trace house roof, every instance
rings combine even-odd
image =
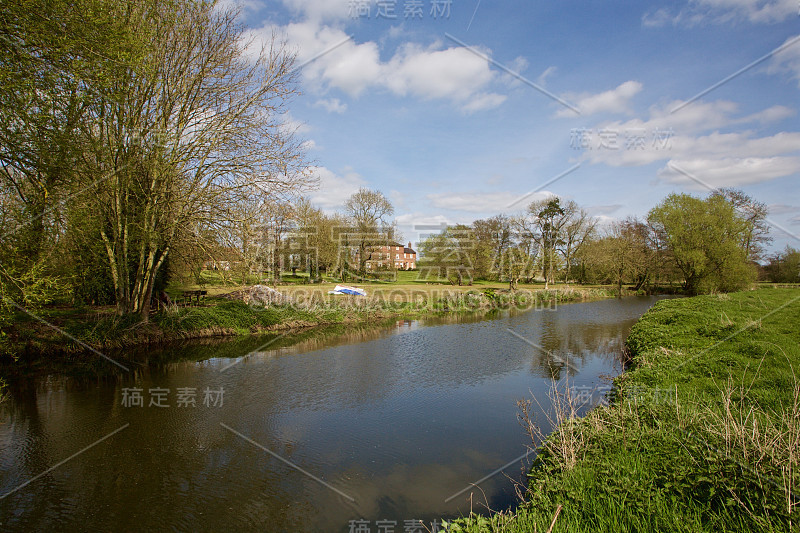
[[[404,252],[402,253],[411,253],[416,254],[416,251],[411,248],[400,243],[395,242],[391,242],[387,245],[390,247],[402,247]]]

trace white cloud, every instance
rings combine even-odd
[[[746,122],[757,121],[762,123],[766,123],[778,121],[794,116],[797,112],[793,109],[780,105],[776,105],[749,116],[741,121]]]
[[[417,227],[417,231],[423,231],[417,226],[425,226],[424,231],[431,231],[431,226],[437,226],[441,227],[456,223],[452,219],[442,215],[432,215],[419,212],[401,214],[394,218],[398,226],[403,226],[411,228]]]
[[[692,26],[704,23],[734,23],[745,20],[755,24],[767,24],[781,22],[798,13],[797,0],[691,0],[686,7],[676,11],[665,8],[659,8],[646,12],[641,19],[644,27],[661,27],[669,24],[687,26]]]
[[[537,85],[542,87],[546,87],[547,79],[557,71],[557,66],[550,66],[542,72],[537,78],[536,81]]]
[[[256,43],[267,42],[273,34],[284,35],[289,45],[297,51],[297,65],[303,65],[302,74],[306,83],[316,90],[323,91],[330,87],[336,87],[353,96],[357,96],[369,86],[375,83],[381,77],[381,66],[378,47],[375,42],[355,43],[343,30],[308,20],[303,22],[291,23],[282,27],[267,26],[250,32]]]
[[[759,124],[782,119],[793,114],[793,110],[782,106],[774,106],[744,117],[735,116],[737,106],[730,102],[696,102],[671,114],[677,102],[672,102],[663,107],[651,107],[649,120],[634,119],[624,122],[617,121],[601,124],[591,130],[586,139],[591,149],[583,151],[583,160],[614,166],[641,166],[663,161],[664,166],[658,173],[659,178],[671,182],[690,183],[689,179],[668,167],[669,162],[714,186],[736,186],[770,180],[800,172],[800,132],[785,131],[759,137],[752,129],[723,134],[719,129],[734,125]],[[643,141],[640,145],[629,145],[628,141],[638,135]],[[614,144],[607,143],[608,138],[616,139]]]
[[[518,193],[507,191],[487,192],[441,193],[426,195],[434,208],[479,213],[497,213],[521,210],[533,201],[554,196],[553,192],[542,191],[530,194],[524,192]]]
[[[350,11],[353,2],[349,0],[283,0],[283,2],[290,10],[304,15],[311,20],[316,21],[329,20],[327,21],[343,20],[352,14]]]
[[[438,50],[434,48],[424,49],[415,44],[409,43],[400,48],[393,58],[385,65],[385,74],[384,83],[394,93],[403,96],[410,94],[426,99],[440,98],[453,100],[468,111],[473,111],[495,107],[504,101],[506,97],[495,94],[487,94],[481,90],[492,81],[495,75],[491,70],[487,61],[464,48],[453,48]]]
[[[281,126],[285,133],[294,134],[304,134],[311,131],[311,127],[306,123],[297,119],[289,112],[285,112],[283,115],[283,119],[281,122]]]
[[[612,229],[612,224],[620,221],[620,219],[615,217],[600,214],[600,215],[593,216],[597,223],[596,230],[603,231]]]
[[[798,87],[800,87],[800,35],[796,35],[787,39],[783,44],[784,48],[773,56],[767,71],[772,74],[783,72],[788,73],[794,79],[798,81]]]
[[[779,215],[800,212],[800,207],[784,204],[770,204],[768,207],[769,215]]]
[[[711,187],[738,187],[791,175],[800,172],[800,157],[726,157],[728,158],[709,159],[673,160],[674,166],[695,177]],[[658,171],[659,178],[671,183],[684,184],[696,189],[704,189],[705,187],[672,168],[666,166]]]
[[[342,102],[337,98],[333,98],[331,99],[321,99],[314,103],[314,107],[320,108],[319,107],[323,108],[330,113],[336,113],[341,114],[345,112],[347,108],[347,104]]]
[[[471,113],[488,109],[491,109],[499,106],[506,100],[507,96],[494,93],[481,93],[476,95],[462,106],[462,110],[467,113]]]
[[[659,8],[655,10],[647,12],[642,16],[642,24],[646,27],[661,27],[674,22],[674,16],[665,8]]]
[[[316,20],[310,19],[280,27],[268,26],[249,32],[248,37],[254,41],[248,49],[252,55],[275,34],[283,34],[288,42],[297,52],[297,65],[303,65],[302,74],[306,86],[321,94],[331,89],[340,89],[354,98],[371,88],[387,89],[396,95],[416,97],[426,100],[437,99],[449,100],[457,107],[468,113],[496,107],[502,104],[506,97],[488,90],[488,86],[499,78],[487,60],[464,48],[443,48],[440,41],[426,48],[413,43],[402,44],[389,60],[381,61],[379,44],[372,41],[356,43],[341,29],[320,23]],[[489,56],[490,50],[481,50]]]
[[[529,66],[529,62],[524,56],[519,56],[511,61],[506,63],[505,66],[509,71],[519,75],[521,75],[526,71]],[[518,87],[524,84],[519,78],[504,70],[500,75],[500,80],[509,87]]]
[[[346,168],[343,175],[338,174],[325,167],[312,167],[312,173],[320,179],[320,188],[312,194],[310,200],[316,205],[328,211],[333,211],[341,209],[348,198],[360,188],[367,185],[366,181],[357,173],[350,168]]]
[[[586,116],[602,112],[621,113],[629,113],[629,101],[642,90],[643,85],[639,82],[631,80],[623,83],[614,89],[597,94],[582,93],[580,94],[572,94],[568,93],[563,96],[565,100],[572,102],[580,111],[582,116]],[[575,112],[570,109],[562,108],[556,112],[556,117],[576,117]]]
[[[417,212],[405,213],[395,217],[395,222],[400,232],[404,237],[403,242],[412,242],[412,247],[417,248],[419,243],[432,235],[440,233],[445,227],[458,223],[471,223],[470,219],[460,219],[458,220],[441,215],[432,215],[427,213]]]
[[[591,215],[595,217],[608,216],[616,212],[621,208],[624,207],[622,204],[615,204],[611,205],[602,205],[592,206],[586,207],[586,211]]]
[[[387,37],[391,39],[396,39],[404,36],[407,30],[403,24],[400,24],[391,26],[387,33]]]
[[[388,196],[392,204],[396,210],[403,210],[407,208],[406,195],[398,190],[393,189],[389,191]]]

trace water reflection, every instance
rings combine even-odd
[[[345,326],[305,332],[293,338],[270,336],[222,342],[194,342],[167,350],[129,353],[136,362],[131,373],[76,377],[53,375],[13,379],[8,400],[0,405],[0,495],[5,494],[114,431],[124,429],[0,500],[0,523],[13,529],[133,529],[319,531],[345,531],[351,519],[430,519],[470,512],[470,500],[484,499],[482,491],[472,490],[446,503],[448,497],[525,452],[526,439],[517,422],[516,401],[533,393],[543,404],[552,381],[568,376],[576,384],[599,385],[602,375],[620,371],[619,348],[631,324],[656,300],[648,297],[560,306],[555,310],[497,314],[493,320],[464,317],[419,321],[391,321],[368,329]],[[500,474],[480,485],[489,505],[498,509],[513,503],[513,484]],[[262,446],[355,499],[355,504],[258,447]],[[124,406],[123,397],[133,389],[142,389],[143,407]],[[219,405],[203,404],[203,390],[225,391]],[[180,406],[179,391],[194,389],[198,395],[194,406]],[[167,390],[166,407],[149,406],[153,390]],[[521,480],[522,463],[505,471]],[[509,330],[527,338],[533,345],[518,340]],[[256,444],[224,428],[222,423]]]

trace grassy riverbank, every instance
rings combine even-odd
[[[318,287],[298,288],[286,292],[289,302],[265,306],[210,297],[203,305],[183,307],[173,306],[152,315],[146,324],[133,317],[120,318],[110,309],[45,309],[39,316],[42,320],[28,314],[18,313],[5,351],[17,360],[34,360],[46,356],[64,356],[85,352],[87,346],[99,350],[110,350],[135,346],[162,344],[184,339],[223,336],[235,336],[301,329],[338,324],[365,324],[388,319],[407,319],[458,313],[485,314],[504,309],[522,310],[540,306],[551,306],[555,303],[611,297],[612,293],[603,289],[562,288],[555,290],[522,290],[511,292],[490,287],[456,289],[427,287],[408,291],[392,285],[382,290],[371,290],[368,297],[331,296]]]
[[[800,289],[763,289],[735,294],[660,301],[634,326],[627,342],[631,358],[631,368],[616,380],[615,397],[610,407],[598,407],[581,419],[570,419],[569,395],[561,394],[561,415],[566,417],[558,430],[545,440],[532,470],[529,489],[518,511],[460,521],[454,531],[626,532],[641,531],[792,531],[799,529],[800,469]]]

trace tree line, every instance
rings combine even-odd
[[[235,276],[244,284],[253,275],[263,278],[267,273],[273,283],[279,283],[283,272],[298,270],[308,275],[310,281],[320,281],[323,274],[344,280],[365,278],[368,274],[367,263],[379,247],[387,245],[401,238],[392,218],[394,207],[382,192],[362,187],[345,201],[340,212],[327,213],[303,196],[284,198],[270,202],[251,205],[249,216],[227,222],[212,235],[208,235],[207,247],[179,269],[192,271],[197,279],[209,259],[224,259],[228,275]]]
[[[237,13],[218,2],[202,0],[17,0],[0,6],[0,300],[0,321],[16,308],[30,309],[55,300],[77,304],[113,304],[120,315],[135,314],[146,320],[154,297],[177,275],[199,278],[203,267],[221,260],[235,264],[232,274],[270,273],[275,283],[286,269],[306,271],[312,280],[324,273],[342,278],[367,276],[367,261],[379,246],[402,240],[392,219],[394,208],[381,192],[362,188],[345,202],[341,213],[325,213],[304,196],[317,185],[303,146],[286,117],[287,105],[298,92],[294,54],[278,38],[257,47],[237,20]],[[638,289],[678,281],[691,293],[740,289],[752,282],[768,238],[765,206],[737,190],[721,189],[704,198],[670,194],[642,220],[631,218],[602,227],[577,203],[553,197],[530,203],[523,213],[496,216],[448,228],[420,243],[421,267],[463,285],[475,279],[503,280],[513,288],[519,283],[542,279],[547,287],[554,282],[633,284]],[[797,250],[772,256],[763,271],[777,281],[797,281]]]
[[[737,189],[717,189],[704,199],[685,194],[670,194],[651,210],[644,219],[631,217],[602,226],[575,202],[554,196],[530,203],[523,212],[515,215],[501,214],[466,225],[454,225],[426,239],[420,246],[423,256],[421,264],[456,284],[471,284],[473,279],[507,281],[513,290],[520,281],[544,280],[545,288],[557,281],[565,282],[615,284],[621,293],[623,284],[631,283],[636,291],[678,281],[689,294],[739,290],[749,286],[756,280],[765,245],[769,243],[766,206]],[[787,251],[787,257],[796,258]]]

